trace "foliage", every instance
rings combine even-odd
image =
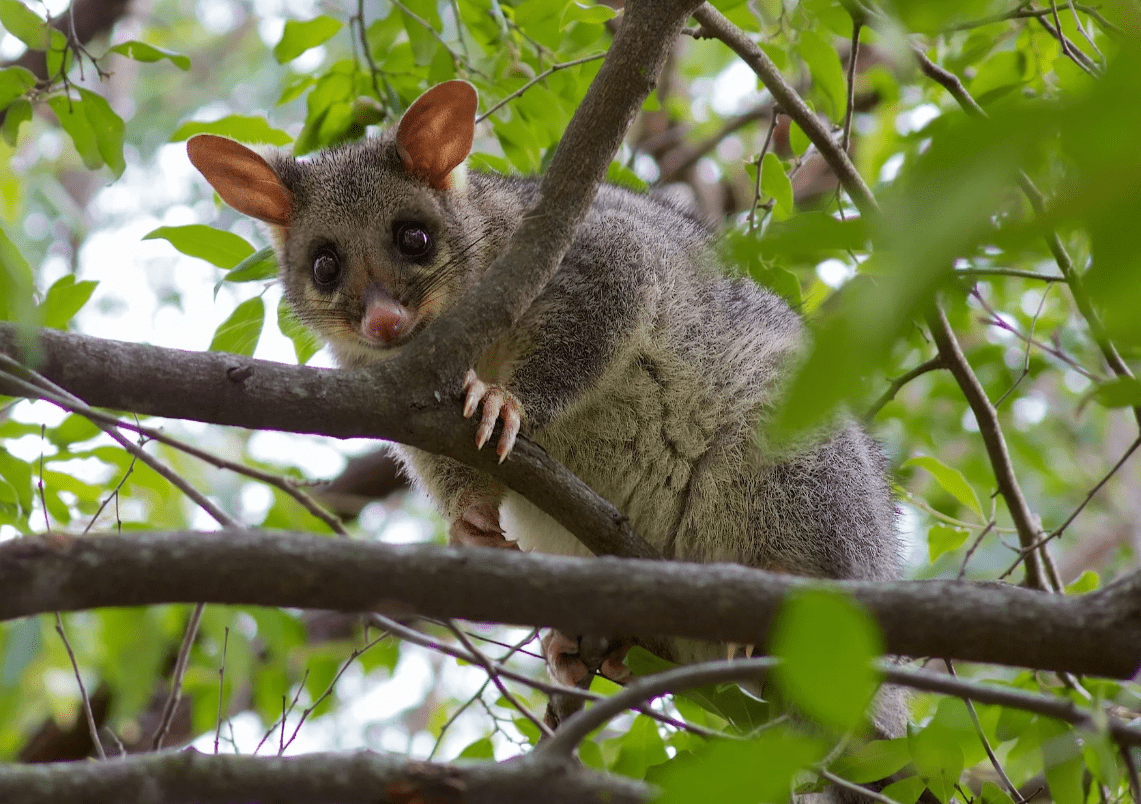
[[[1128,373],[1141,356],[1141,253],[1132,232],[1141,204],[1138,11],[1129,0],[1089,7],[980,0],[861,3],[719,2],[838,132],[853,98],[852,159],[884,211],[876,220],[861,215],[832,177],[819,181],[819,152],[762,92],[737,92],[739,108],[724,108],[741,64],[716,39],[682,38],[665,95],[652,96],[610,176],[621,183],[680,181],[715,214],[730,213],[721,247],[735,267],[772,287],[808,314],[814,343],[777,424],[787,433],[817,424],[840,404],[873,415],[893,462],[917,577],[1004,578],[1020,570],[1017,526],[997,493],[994,466],[956,377],[927,364],[938,354],[923,322],[938,297],[976,378],[994,406],[1020,490],[1051,540],[1062,580],[1088,592],[1135,562],[1137,461],[1115,470],[1135,442],[1141,387]],[[219,322],[199,343],[168,333],[181,346],[262,355],[274,339],[301,363],[317,352],[313,338],[277,303],[265,238],[210,202],[204,185],[156,199],[141,189],[182,154],[180,142],[201,130],[310,153],[391,123],[426,86],[460,76],[476,85],[485,117],[474,165],[532,174],[547,162],[611,41],[612,8],[569,0],[413,0],[316,13],[302,3],[292,19],[247,19],[245,5],[217,0],[210,25],[186,15],[187,4],[159,0],[138,38],[79,50],[17,0],[0,0],[0,23],[11,38],[48,53],[48,82],[17,65],[0,70],[5,167],[0,173],[0,320],[92,331],[145,296],[145,317],[169,316],[192,302],[169,276],[172,261],[203,279],[191,292],[206,300],[213,281]],[[896,740],[861,743],[862,709],[878,680],[868,662],[880,649],[874,625],[846,600],[807,597],[791,600],[773,632],[777,695],[813,721],[754,722],[759,702],[736,688],[698,691],[657,707],[695,727],[727,733],[717,740],[640,715],[601,730],[579,749],[583,763],[661,784],[663,800],[774,801],[821,786],[821,770],[861,784],[904,772],[884,793],[907,804],[927,786],[941,800],[1011,801],[982,741],[1016,786],[1045,784],[1058,802],[1115,801],[1128,794],[1129,771],[1098,718],[1081,730],[1032,712],[932,696],[914,698],[912,732]],[[300,747],[332,743],[338,717],[358,720],[370,687],[396,697],[374,729],[347,740],[425,755],[487,759],[527,751],[540,733],[480,672],[388,638],[356,655],[362,637],[317,639],[296,612],[208,607],[182,683],[192,736],[220,733],[234,750],[253,751],[250,732],[298,730]],[[10,399],[0,409],[0,538],[50,529],[202,527],[207,521],[159,474],[111,441],[84,417]],[[167,681],[190,611],[170,605],[150,610],[92,611],[64,618],[86,688],[110,692],[109,726],[129,744],[150,740],[141,725]],[[52,618],[6,624],[0,632],[0,712],[0,759],[15,758],[48,717],[67,724],[79,717],[80,695]],[[248,526],[328,531],[280,487],[203,467],[176,449],[156,444],[148,450]],[[297,479],[331,473],[294,456],[324,448],[300,437],[270,451],[257,435],[171,425],[169,431],[266,470]],[[1001,687],[1039,691],[1136,713],[1139,687],[980,667],[959,669]],[[438,539],[441,527],[413,500],[403,510],[370,508],[353,535],[389,538],[421,521]],[[109,231],[125,253],[143,238],[160,250],[124,264],[92,264],[84,249]],[[913,48],[959,79],[976,110],[917,68]],[[95,286],[127,270],[135,272],[131,302]],[[863,61],[847,73],[854,10],[859,16]],[[408,679],[430,669],[441,681],[431,696]],[[122,220],[132,215],[156,224],[127,235]],[[751,124],[727,128],[727,115],[754,111]],[[543,696],[525,688],[516,694],[534,712]],[[487,630],[479,638],[515,642],[518,635]],[[694,167],[670,174],[684,155]]]

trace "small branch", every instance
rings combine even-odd
[[[448,628],[480,666],[484,668],[491,680],[503,696],[517,711],[533,723],[544,737],[551,737],[553,733],[543,720],[535,715],[523,704],[514,695],[506,686],[496,669],[496,663],[476,648],[460,626],[452,618],[445,620]]]
[[[171,681],[171,689],[164,706],[161,718],[154,735],[151,748],[158,750],[162,748],[162,744],[169,729],[181,697],[181,691],[183,682],[188,665],[190,651],[196,638],[204,609],[204,603],[197,603],[188,622],[177,658]]]
[[[517,90],[506,96],[484,113],[476,118],[477,124],[483,121],[512,100],[521,96],[531,87],[558,71],[601,59],[605,57],[606,53],[599,53],[574,60],[555,64],[530,80]]]
[[[891,381],[889,387],[865,413],[863,417],[866,422],[873,419],[887,403],[891,401],[906,384],[928,372],[945,368],[945,361],[941,354],[936,356],[915,367],[899,377]]]
[[[73,672],[79,688],[82,706],[87,723],[91,741],[94,745],[101,760],[106,760],[107,757],[100,738],[91,705],[76,658],[66,634],[60,612],[55,612],[56,630],[60,636],[73,668]]]
[[[1027,551],[1035,544],[1041,531],[1038,518],[1031,510],[1019,486],[995,409],[970,366],[942,309],[936,305],[926,316],[929,329],[948,368],[954,376],[976,419],[1000,492],[1003,496],[1016,527],[1022,548]],[[1037,550],[1026,553],[1026,583],[1030,588],[1040,589],[1058,588],[1061,584],[1054,584],[1043,568],[1043,558]]]
[[[1049,283],[1066,281],[1064,276],[1055,276],[1024,270],[1000,268],[963,268],[954,270],[954,276],[986,278],[993,277],[1009,277],[1043,281]]]
[[[850,44],[849,62],[847,74],[847,105],[842,129],[841,148],[844,152],[848,152],[850,147],[850,138],[855,106],[855,81],[856,67],[860,46],[860,35],[863,21],[853,16],[853,27]]]
[[[977,734],[992,765],[1007,792],[1014,801],[1019,801],[1022,797],[1016,786],[1012,783],[998,759],[985,733],[973,702],[970,698],[963,698],[965,704]],[[951,660],[945,659],[945,665],[951,677],[958,678]]]
[[[218,673],[219,679],[218,709],[216,719],[216,728],[214,740],[214,753],[218,754],[219,748],[223,709],[224,689],[225,665],[228,649],[229,625],[224,628],[224,637],[222,655]]]
[[[570,758],[580,742],[597,728],[628,709],[644,704],[661,695],[713,684],[753,678],[777,665],[777,660],[768,657],[748,660],[711,662],[686,666],[639,678],[631,682],[621,691],[577,713],[561,723],[553,738],[539,746],[535,751],[546,756]]]
[[[897,800],[864,786],[849,781],[821,767],[816,769],[817,773],[830,783],[856,794],[859,800],[866,798],[885,804],[900,804]]]
[[[770,147],[780,115],[775,110],[772,115],[764,143],[761,151],[756,160],[756,173],[753,199],[748,217],[749,230],[753,231],[756,225],[755,214],[760,198],[760,185],[763,160]]]
[[[774,97],[781,110],[793,119],[817,148],[861,213],[874,218],[879,208],[871,192],[844,150],[839,147],[828,128],[821,122],[791,85],[785,79],[771,59],[742,31],[707,2],[692,14],[701,25],[704,33],[720,40],[736,53],[754,72]]]

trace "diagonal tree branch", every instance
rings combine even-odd
[[[1045,594],[1006,584],[939,581],[882,583],[817,581],[769,573],[739,565],[641,561],[607,557],[583,559],[502,551],[353,542],[296,534],[228,530],[216,532],[135,533],[83,539],[57,533],[0,543],[0,620],[54,611],[181,602],[197,602],[360,611],[375,610],[533,626],[552,626],[570,633],[663,635],[765,646],[775,613],[789,593],[808,588],[841,591],[859,601],[880,623],[889,653],[947,658],[1128,678],[1141,666],[1141,572],[1080,598]]]

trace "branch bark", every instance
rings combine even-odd
[[[766,646],[773,616],[789,593],[809,588],[846,592],[870,611],[883,629],[888,652],[909,656],[933,656],[1129,679],[1141,665],[1141,573],[1135,573],[1097,592],[1078,597],[1046,594],[1008,585],[945,581],[878,583],[816,581],[765,572],[733,564],[698,564],[606,558],[582,559],[491,550],[466,550],[429,545],[384,545],[296,534],[232,531],[141,533],[83,538],[55,534],[0,543],[0,619],[101,607],[200,602],[357,611],[372,610],[556,628],[569,633],[664,635]]]
[[[30,804],[82,804],[131,801],[135,804],[236,804],[253,801],[287,804],[334,801],[340,804],[407,804],[411,802],[453,802],[457,804],[498,804],[505,801],[541,804],[578,804],[582,802],[613,802],[623,804],[645,801],[650,793],[646,785],[618,776],[597,774],[573,763],[535,756],[509,763],[483,763],[460,766],[407,761],[397,757],[370,753],[315,753],[291,758],[238,755],[208,755],[189,750],[126,757],[107,762],[65,763],[30,765],[0,765],[0,800]]]

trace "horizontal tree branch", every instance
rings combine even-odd
[[[506,551],[352,542],[284,532],[138,533],[81,538],[60,533],[0,543],[0,621],[41,613],[106,607],[199,602],[416,614],[532,626],[552,626],[574,634],[676,636],[765,646],[775,612],[790,592],[810,588],[841,591],[863,604],[881,625],[890,654],[932,656],[1122,678],[1133,677],[1141,663],[1141,572],[1133,574],[1097,592],[1073,597],[1041,593],[1005,584],[935,581],[885,583],[814,581],[728,564],[695,564],[610,558],[580,559]]]
[[[101,339],[48,329],[20,333],[14,325],[0,321],[0,352],[34,367],[38,373],[91,405],[136,413],[243,427],[325,435],[339,438],[370,437],[396,441],[450,457],[480,469],[518,491],[563,524],[595,553],[647,558],[659,557],[656,551],[633,530],[625,516],[533,442],[520,437],[509,460],[499,465],[493,450],[475,450],[475,423],[462,418],[458,386],[453,395],[439,391],[423,396],[407,391],[423,382],[415,367],[379,374],[369,370],[350,371],[293,366],[214,352],[193,352]],[[28,392],[5,381],[0,370],[0,394],[23,396]]]
[[[508,763],[474,763],[461,766],[408,761],[404,758],[367,752],[317,753],[288,758],[239,755],[210,755],[188,750],[129,756],[103,762],[0,765],[0,801],[27,804],[90,804],[94,802],[130,802],[134,804],[242,804],[253,801],[277,804],[313,804],[336,801],[340,804],[409,804],[413,802],[452,802],[456,804],[499,804],[506,802],[545,804],[579,804],[585,802],[611,802],[621,804],[645,801],[650,793],[646,785],[620,776],[598,774],[575,764],[537,755]]]

